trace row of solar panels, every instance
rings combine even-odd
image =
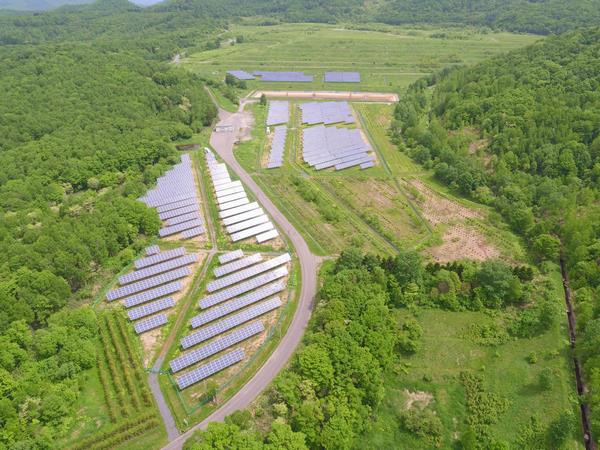
[[[242,70],[230,70],[226,72],[241,80],[252,80],[256,78],[256,76],[261,76],[261,81],[278,81],[293,82],[297,81],[302,82],[313,82],[313,77],[305,74],[302,72],[255,72],[252,74]],[[343,83],[359,83],[361,80],[359,72],[325,72],[324,77],[324,82]]]
[[[257,202],[250,202],[240,181],[232,181],[226,165],[217,161],[212,151],[207,148],[205,150],[209,172],[212,179],[220,216],[223,220],[225,227],[233,242],[255,237],[260,244],[275,238],[278,234],[269,218],[260,207]]]
[[[275,127],[271,148],[271,150],[268,163],[267,168],[275,168],[283,166],[283,161],[285,145],[287,133],[287,127],[284,125]]]
[[[161,220],[165,222],[163,227],[159,231],[159,237],[165,237],[179,234],[185,240],[205,233],[204,223],[200,213],[199,204],[191,160],[188,154],[182,154],[181,162],[157,179],[156,187],[150,190],[139,200],[156,209]]]
[[[127,313],[130,320],[135,321],[134,328],[138,334],[160,326],[166,322],[166,316],[162,314],[154,315],[174,306],[175,302],[173,298],[168,296],[182,290],[183,284],[180,279],[191,274],[191,270],[188,266],[198,261],[198,254],[187,254],[185,248],[181,247],[161,252],[159,246],[153,245],[145,249],[145,256],[134,261],[135,271],[119,277],[120,287],[109,291],[106,295],[107,300],[112,301],[123,298],[123,305],[128,309]]]
[[[257,318],[280,307],[282,303],[280,298],[276,295],[285,289],[285,283],[281,281],[269,284],[288,274],[286,265],[290,260],[289,254],[280,255],[265,262],[260,254],[245,256],[240,249],[219,256],[220,266],[213,271],[217,277],[230,276],[244,281],[203,299],[199,303],[201,308],[210,308],[191,318],[191,327],[197,330],[181,339],[181,346],[186,352],[169,362],[172,373],[177,373],[263,332],[264,326]],[[175,378],[178,388],[182,390],[208,377],[241,361],[245,356],[243,349],[237,348]],[[265,274],[265,267],[276,269]],[[220,306],[209,307],[221,302]],[[195,349],[190,348],[203,343]],[[211,296],[213,301],[207,303]]]
[[[333,167],[337,170],[342,170],[349,167],[356,166],[363,168],[372,167],[374,163],[374,157],[370,154],[371,148],[364,140],[362,135],[358,129],[354,129],[320,126],[303,129],[302,133],[303,139],[303,160],[308,164],[317,170]]]

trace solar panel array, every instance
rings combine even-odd
[[[289,101],[280,101],[274,100],[269,102],[269,106],[268,111],[266,122],[267,126],[269,126],[287,123],[289,119]]]
[[[269,71],[254,71],[252,75],[260,77],[260,81],[269,82],[313,82],[313,75],[308,75],[303,72],[291,72]]]
[[[262,243],[273,239],[279,236],[279,232],[275,229],[273,229],[266,232],[259,234],[256,236],[257,240],[258,243]]]
[[[200,219],[200,215],[198,211],[193,212],[168,219],[166,222],[167,225],[174,225],[192,220],[196,219]]]
[[[185,220],[172,220],[159,230],[159,236],[164,237],[180,233],[182,238],[186,239],[195,235],[205,233],[203,220],[199,212],[197,190],[195,183],[191,158],[186,154],[182,154],[180,163],[174,166],[162,176],[157,179],[156,187],[150,190],[143,196],[138,199],[151,207],[156,208],[161,220],[171,219],[196,212],[194,216],[187,216]],[[197,233],[181,233],[194,228]]]
[[[245,71],[241,70],[228,70],[227,73],[230,74],[239,80],[246,80],[244,81],[256,79],[255,78],[252,74],[251,74]]]
[[[159,314],[146,319],[139,321],[134,324],[134,328],[137,334],[140,334],[166,324],[167,322],[167,316],[164,314]]]
[[[183,288],[183,284],[180,282],[173,282],[134,295],[130,297],[125,298],[123,304],[127,308],[128,308],[168,295],[178,292]]]
[[[145,254],[148,256],[154,255],[160,252],[160,249],[158,245],[154,245],[147,247],[145,250]]]
[[[348,102],[309,102],[300,104],[303,124],[317,124],[322,123],[326,124],[343,123],[354,123],[355,121],[352,111]]]
[[[252,265],[262,261],[262,256],[259,252],[248,256],[244,258],[238,259],[220,266],[214,269],[214,274],[218,277],[226,275],[233,272]]]
[[[324,82],[352,83],[358,83],[361,81],[360,72],[325,72],[324,78]]]
[[[173,269],[191,264],[198,260],[198,254],[189,254],[181,257],[169,260],[165,262],[141,269],[119,277],[119,284],[123,285],[165,272]]]
[[[289,253],[286,253],[251,267],[213,281],[207,284],[207,289],[210,293],[224,288],[266,271],[270,270],[287,263],[291,260]]]
[[[276,284],[254,292],[253,292],[245,296],[237,298],[222,305],[212,308],[193,317],[191,321],[192,328],[197,328],[227,315],[238,310],[264,299],[284,289],[283,284]]]
[[[151,256],[141,258],[133,262],[136,269],[140,269],[152,265],[157,264],[164,261],[178,257],[184,256],[186,253],[185,247],[179,247],[174,249],[161,252]]]
[[[269,219],[260,208],[257,202],[250,202],[240,180],[232,181],[226,165],[218,162],[215,156],[210,149],[205,148],[205,152],[209,171],[211,175],[219,209],[219,214],[222,219],[228,219],[226,223],[228,233],[232,235],[232,241],[236,241],[250,238],[275,228]],[[247,213],[260,209],[260,213]],[[269,239],[264,239],[260,242],[265,242]],[[260,227],[254,226],[259,224]],[[287,112],[287,101],[286,106]]]
[[[285,145],[287,133],[287,127],[284,125],[282,125],[275,127],[272,143],[271,146],[271,150],[268,163],[267,168],[275,168],[283,166],[283,161]]]
[[[188,367],[200,361],[218,353],[223,350],[243,341],[255,335],[264,331],[264,325],[259,321],[252,323],[229,334],[215,339],[214,341],[199,348],[186,353],[170,362],[169,364],[172,372],[175,373]]]
[[[304,161],[317,170],[333,167],[337,170],[341,170],[350,167],[374,162],[374,157],[368,153],[372,149],[363,139],[359,129],[353,129],[321,126],[312,127],[303,129],[303,157]]]
[[[173,281],[183,278],[191,274],[191,270],[188,268],[181,268],[172,271],[163,273],[154,277],[139,281],[139,282],[129,284],[119,288],[109,291],[106,295],[107,300],[112,301],[136,293]]]
[[[245,356],[243,349],[236,349],[222,356],[183,375],[175,378],[180,391],[226,368],[241,361]]]
[[[218,257],[220,264],[225,264],[235,260],[243,257],[244,255],[243,251],[240,249],[239,249],[223,254]]]
[[[168,297],[128,310],[128,315],[129,319],[133,321],[172,307],[175,306],[175,302],[173,298]]]
[[[211,325],[205,327],[181,339],[181,344],[182,348],[186,349],[198,344],[242,324],[256,318],[281,306],[281,300],[278,298],[274,298],[248,308]]]
[[[205,309],[230,299],[234,297],[245,293],[288,275],[288,271],[286,267],[281,267],[279,268],[229,288],[207,296],[199,301],[199,306],[203,309]]]

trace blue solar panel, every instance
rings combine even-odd
[[[180,390],[182,390],[228,367],[241,361],[245,356],[243,349],[236,349],[222,356],[183,375],[176,378],[176,381]]]
[[[183,266],[192,264],[198,260],[198,254],[189,254],[181,257],[169,260],[159,264],[153,265],[143,269],[137,270],[128,274],[119,277],[119,283],[122,285],[146,278]]]
[[[160,299],[129,310],[128,309],[128,314],[129,320],[136,320],[163,310],[173,307],[175,304],[174,298],[168,297],[166,298]]]
[[[227,73],[232,75],[236,78],[240,80],[253,80],[255,77],[249,73],[245,71],[241,70],[228,70]]]
[[[139,293],[125,299],[123,303],[126,308],[129,308],[146,302],[161,297],[172,294],[179,291],[183,288],[183,284],[180,282],[174,282],[164,285],[160,286],[156,288]]]
[[[360,74],[359,72],[326,72],[324,78],[324,82],[331,82],[352,83],[357,83],[361,81]]]
[[[223,350],[247,339],[265,330],[262,323],[258,321],[252,323],[229,334],[218,338],[211,342],[199,348],[186,353],[177,358],[172,360],[169,364],[172,372],[175,373],[186,368]]]
[[[139,321],[134,324],[134,328],[137,334],[140,334],[163,325],[167,323],[167,316],[164,314],[159,314],[146,319]]]

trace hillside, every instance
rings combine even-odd
[[[45,11],[54,9],[66,5],[76,5],[88,3],[91,3],[95,0],[0,0],[0,10],[5,9],[19,11]]]
[[[397,106],[395,131],[403,140],[407,152],[416,160],[427,167],[433,167],[437,178],[463,194],[493,206],[527,242],[538,261],[549,264],[564,258],[574,292],[578,339],[578,348],[590,392],[588,397],[592,405],[592,425],[596,436],[600,431],[600,413],[597,348],[599,312],[595,303],[600,285],[600,268],[598,264],[598,249],[600,242],[599,214],[600,178],[600,31],[596,29],[567,34],[490,60],[474,67],[448,71],[415,83],[409,91],[410,100]],[[429,86],[433,86],[433,96],[429,102]],[[423,125],[425,117],[432,117],[427,126]]]

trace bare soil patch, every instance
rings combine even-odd
[[[418,391],[412,392],[405,388],[403,392],[405,394],[406,400],[404,404],[404,409],[407,410],[413,409],[413,407],[417,408],[421,410],[425,409],[433,400],[433,394],[423,391]]]
[[[439,246],[430,248],[428,251],[436,262],[444,263],[462,259],[469,259],[479,261],[496,258],[500,257],[500,251],[493,245],[489,243],[484,235],[479,231],[469,226],[461,224],[457,224],[448,228],[442,237],[443,243]]]
[[[457,221],[463,221],[468,218],[476,218],[480,219],[484,217],[478,212],[440,196],[419,180],[412,180],[410,184],[417,189],[422,198],[417,200],[424,216],[432,225],[445,224]]]

